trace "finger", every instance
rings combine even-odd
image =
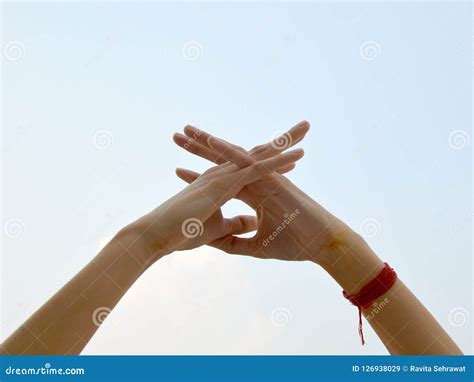
[[[193,171],[191,170],[181,168],[177,168],[176,171],[176,175],[181,179],[189,184],[195,181],[201,174]],[[292,170],[296,167],[295,162],[290,164],[282,167],[276,170],[277,173],[283,174],[287,173]]]
[[[211,135],[203,130],[197,128],[197,127],[190,125],[186,125],[183,130],[186,136],[194,140],[200,144],[206,147],[209,146],[207,142],[209,138]]]
[[[255,163],[258,163],[269,172],[272,172],[282,167],[292,164],[301,159],[304,155],[304,150],[301,148],[285,153],[283,153],[273,157]]]
[[[177,168],[176,171],[176,175],[184,181],[188,183],[192,183],[201,175],[198,173],[190,170],[179,168]]]
[[[218,140],[224,142],[233,147],[246,154],[249,153],[256,160],[261,160],[269,158],[278,154],[295,145],[303,139],[309,130],[310,124],[306,121],[302,121],[280,136],[266,144],[254,147],[250,152],[248,152],[240,146],[234,145],[221,139]],[[209,140],[217,138],[206,132],[193,126],[189,125],[184,128],[185,136],[179,134],[175,134],[174,139],[177,144],[193,154],[200,156],[215,163],[220,164],[226,162],[220,153],[216,153],[209,144]]]
[[[245,186],[256,181],[264,178],[281,167],[284,167],[297,161],[303,157],[304,153],[303,149],[297,149],[262,161],[252,163],[246,167],[236,171],[234,169],[230,172],[225,169],[217,169],[214,173],[213,180],[204,185],[208,190],[208,198],[214,201],[216,205],[221,206],[227,201],[236,197]],[[210,144],[222,149],[228,148],[225,152],[229,160],[235,163],[239,160],[246,160],[248,156],[231,147],[223,142],[215,143],[216,139],[211,139]],[[238,157],[243,155],[243,159]]]
[[[221,157],[213,151],[197,142],[192,140],[186,136],[178,133],[174,133],[173,138],[174,142],[179,146],[192,154],[196,155],[215,163],[221,164],[227,161]]]
[[[270,142],[261,146],[257,146],[250,151],[250,153],[255,159],[259,160],[266,159],[272,156],[274,156],[284,151],[300,142],[306,135],[310,128],[310,124],[306,121],[300,122],[289,130],[278,137],[274,139]]]
[[[280,168],[291,164],[301,159],[304,155],[304,149],[297,149],[286,153],[280,154],[280,155],[257,162],[249,166],[231,174],[224,176],[228,179],[222,179],[232,185],[237,189],[239,189],[250,183],[252,183],[264,177]]]
[[[205,147],[210,147],[208,143],[209,139],[213,138],[220,139],[202,130],[196,127],[188,125],[184,128],[184,132],[189,138]],[[249,153],[245,149],[239,146],[233,144],[222,139],[221,140],[225,142],[231,146],[245,153]]]
[[[296,166],[295,162],[280,168],[275,172],[278,172],[280,174],[284,174],[289,172],[293,170]]]
[[[231,235],[235,235],[242,234],[254,231],[256,231],[258,227],[258,222],[256,216],[245,215],[241,215],[228,219],[224,219],[224,236]]]
[[[249,155],[234,147],[228,143],[216,138],[211,136],[208,140],[209,147],[217,153],[219,153],[221,157],[227,160],[232,162],[241,168],[246,167],[251,164],[255,163],[255,159],[254,159]]]
[[[252,249],[252,243],[253,243],[252,239],[244,238],[240,238],[232,235],[228,235],[209,243],[209,245],[230,254],[251,255],[255,252]]]

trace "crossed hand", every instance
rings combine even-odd
[[[202,174],[185,169],[177,169],[177,175],[188,183],[187,187],[155,209],[119,231],[100,253],[6,340],[0,348],[0,354],[78,354],[97,330],[96,314],[105,308],[110,311],[146,268],[163,256],[177,250],[191,249],[203,245],[209,245],[233,254],[284,260],[309,260],[320,265],[332,276],[352,302],[356,301],[359,308],[359,333],[362,339],[362,314],[366,317],[391,354],[463,354],[460,349],[415,296],[391,271],[391,284],[387,286],[387,280],[381,281],[380,275],[390,267],[377,256],[363,239],[283,176],[295,168],[295,164],[305,153],[300,149],[286,150],[303,140],[309,129],[308,122],[301,122],[273,141],[253,148],[249,151],[217,138],[192,126],[184,127],[184,134],[174,134],[176,144],[193,154],[207,159],[216,164]],[[257,216],[223,217],[221,207],[230,199],[239,199],[251,207]],[[358,303],[362,289],[364,298],[371,297],[368,305]],[[257,231],[253,237],[244,238],[237,235]],[[381,308],[375,315],[372,304]]]
[[[337,244],[350,229],[302,191],[283,175],[295,168],[295,163],[304,156],[303,149],[287,150],[303,140],[309,130],[309,123],[304,120],[273,141],[255,147],[249,151],[213,136],[206,132],[191,126],[185,126],[184,134],[176,133],[173,138],[176,144],[191,153],[217,164],[202,174],[186,169],[176,169],[177,175],[189,184],[185,189],[139,220],[145,235],[146,251],[151,258],[178,250],[187,250],[207,244],[229,253],[264,258],[287,260],[311,260],[318,263],[323,262],[328,249]],[[239,215],[229,219],[223,217],[221,207],[232,198],[241,200],[255,210],[256,216]],[[236,235],[256,231],[255,236],[246,239]]]

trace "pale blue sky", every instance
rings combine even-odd
[[[172,133],[190,123],[246,147],[268,141],[274,134],[306,118],[313,126],[303,145],[307,153],[290,177],[299,187],[359,232],[365,219],[376,219],[381,230],[368,240],[380,257],[389,262],[467,353],[472,353],[472,216],[471,69],[472,19],[470,3],[202,3],[56,3],[4,3],[2,13],[2,128],[3,136],[2,339],[6,336],[91,259],[103,243],[121,227],[163,202],[184,186],[174,174],[175,166],[204,170],[209,164],[180,150],[171,142]],[[331,354],[387,354],[367,324],[365,328],[368,346],[361,348],[357,332],[357,310],[342,298],[340,288],[317,266],[227,256],[216,250],[204,247],[190,253],[177,253],[157,263],[129,292],[86,348],[88,354],[288,353]],[[282,307],[291,313],[291,322],[280,328],[272,324],[271,312]],[[113,137],[113,143],[100,151],[93,143],[99,130],[106,130],[106,138]],[[251,211],[238,202],[225,207],[227,215]],[[19,219],[21,236],[11,235],[11,219]]]

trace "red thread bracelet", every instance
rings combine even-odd
[[[376,277],[363,287],[362,287],[358,293],[349,296],[346,291],[343,291],[343,296],[347,299],[354,305],[358,307],[359,313],[359,334],[363,346],[365,343],[362,328],[362,309],[368,308],[374,300],[386,293],[393,285],[397,279],[397,274],[386,262],[385,265],[381,271]]]

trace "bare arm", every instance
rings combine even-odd
[[[459,348],[425,307],[401,280],[397,279],[395,283],[386,293],[375,300],[373,306],[363,310],[364,316],[375,331],[390,353],[396,355],[458,355],[463,354]],[[320,264],[335,280],[341,287],[350,294],[356,293],[363,286],[377,275],[385,265],[370,248],[361,237],[353,233],[348,233],[343,241],[337,241],[327,249]]]
[[[113,238],[100,253],[8,338],[2,346],[3,354],[76,354],[80,353],[107,315],[131,286],[141,275],[151,263],[142,251],[143,247],[134,228],[126,228]],[[160,258],[164,253],[156,253]]]
[[[256,236],[248,239],[230,235],[215,241],[212,245],[227,252],[265,259],[274,259],[296,261],[311,261],[322,266],[347,293],[353,294],[376,276],[384,266],[383,261],[374,253],[363,239],[283,176],[274,173],[270,177],[248,185],[236,196],[256,210],[259,224]],[[364,309],[363,314],[391,354],[421,355],[426,354],[463,354],[459,348],[424,306],[399,279],[386,293],[375,301],[379,307],[375,312],[373,308]],[[219,152],[208,145],[210,135],[204,131],[189,127],[184,130],[185,135],[178,134],[173,138],[179,146],[194,154],[218,163]],[[302,139],[309,129],[309,123],[303,121],[272,142],[255,148],[250,151],[252,157],[247,161],[257,160],[277,154]],[[193,182],[200,175],[183,169],[178,174],[184,181]],[[192,143],[185,145],[186,139],[192,136],[197,137]]]
[[[247,184],[266,176],[276,170],[287,167],[304,156],[302,150],[296,150],[251,165],[241,169],[231,166],[225,168],[215,167],[210,169],[195,182],[151,212],[120,231],[110,243],[86,266],[6,340],[2,346],[2,354],[77,354],[81,352],[107,314],[118,302],[126,292],[147,268],[163,256],[176,250],[191,249],[207,243],[225,235],[245,233],[256,229],[256,218],[249,216],[239,216],[229,219],[223,218],[220,208],[224,203],[235,196]],[[240,162],[249,155],[220,142],[214,142],[224,152],[223,159]]]

